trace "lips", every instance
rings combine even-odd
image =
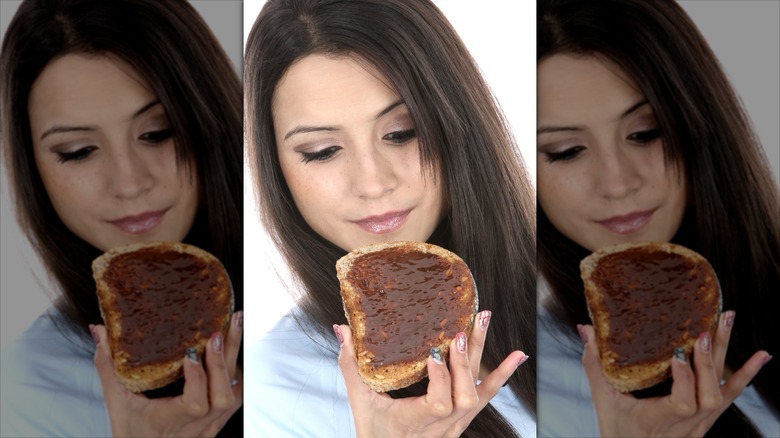
[[[108,222],[114,225],[121,230],[129,234],[143,234],[155,228],[162,220],[168,209],[146,212],[136,215],[132,215],[109,221]]]
[[[392,232],[398,229],[405,221],[412,209],[409,210],[390,212],[380,215],[367,217],[353,222],[368,232],[376,234],[384,234]]]
[[[647,211],[634,212],[624,215],[614,216],[604,220],[596,221],[610,231],[617,234],[630,234],[638,231],[646,225],[650,220],[656,209],[646,210]]]

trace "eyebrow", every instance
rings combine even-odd
[[[297,134],[315,132],[323,131],[328,132],[338,131],[340,128],[333,126],[297,126],[285,134],[284,141]],[[384,116],[405,103],[403,100],[399,100],[394,102],[375,115],[374,120],[376,120]]]
[[[93,126],[54,126],[41,134],[39,141],[50,135],[58,133],[76,132],[85,131],[93,131],[97,129]],[[154,99],[154,100],[146,104],[133,113],[130,119],[135,119],[160,103],[160,99]]]
[[[580,126],[542,126],[537,131],[537,135],[550,133],[561,132],[581,131],[585,129]],[[634,104],[623,112],[619,117],[619,119],[623,119],[637,110],[648,103],[648,99],[644,99]]]

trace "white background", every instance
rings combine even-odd
[[[687,1],[682,3],[697,23],[720,59],[742,98],[766,147],[777,182],[780,144],[778,121],[780,117],[778,83],[780,75],[780,1]],[[530,1],[514,2],[496,0],[477,2],[466,0],[444,0],[437,2],[461,36],[486,75],[512,126],[528,167],[535,179],[535,45],[535,3]],[[49,305],[48,295],[54,293],[37,258],[16,225],[3,166],[0,173],[0,348],[16,337]],[[290,306],[287,290],[282,286],[274,269],[278,268],[283,279],[287,273],[260,226],[250,190],[253,184],[247,173],[245,179],[245,270],[246,344],[261,336]],[[261,2],[246,0],[244,4],[244,36],[248,33],[261,7]],[[19,2],[0,0],[0,24],[4,31]],[[223,10],[237,1],[193,1],[196,6],[215,2]],[[235,20],[216,24],[221,28],[238,29],[238,13]],[[241,48],[225,47],[230,55]]]
[[[442,0],[435,2],[448,18],[481,68],[500,104],[514,133],[530,174],[531,180],[535,182],[536,103],[535,18],[535,2],[509,2],[501,0],[480,1],[478,8],[473,1]],[[289,285],[289,275],[275,250],[267,245],[268,237],[260,225],[251,187],[246,187],[245,192],[244,216],[245,260],[245,300],[247,311],[245,315],[245,346],[250,345],[264,333],[288,310],[292,303],[289,292],[279,281],[280,276]],[[245,40],[264,2],[246,0],[244,4],[244,34]],[[253,186],[251,176],[245,171],[245,186]],[[278,272],[279,276],[269,267],[269,259]]]

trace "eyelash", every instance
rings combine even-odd
[[[651,130],[639,131],[631,134],[626,138],[630,141],[641,144],[647,144],[652,142],[661,137],[661,132],[659,128],[649,129]]]
[[[396,131],[386,134],[382,139],[398,145],[404,144],[416,138],[416,133],[415,129],[406,129],[408,130]]]
[[[169,139],[173,136],[172,128],[162,129],[162,130],[146,132],[139,137],[139,140],[144,141],[151,144],[158,144],[163,142]]]
[[[302,162],[307,163],[314,161],[326,161],[332,158],[342,147],[336,146],[331,146],[315,152],[300,152]],[[416,138],[416,132],[413,128],[407,130],[391,132],[382,137],[382,139],[397,145],[402,145]]]
[[[87,146],[72,152],[57,152],[58,158],[58,162],[63,163],[70,161],[81,161],[85,159],[90,156],[93,151],[98,148],[95,146]]]
[[[99,149],[95,146],[87,146],[71,152],[57,152],[58,158],[58,162],[63,163],[70,161],[82,161],[89,157],[93,151]],[[147,132],[139,136],[139,140],[150,144],[155,145],[165,142],[173,136],[172,131],[169,127],[168,129]]]
[[[575,146],[559,152],[545,152],[546,157],[548,164],[556,161],[567,161],[571,160],[577,156],[586,147],[580,146]]]
[[[659,128],[648,130],[640,131],[630,134],[627,138],[627,140],[643,145],[651,143],[661,137],[661,133]],[[577,157],[581,151],[586,148],[582,146],[576,146],[560,152],[545,152],[547,162],[550,163],[557,161],[569,161]]]
[[[304,163],[308,163],[312,161],[326,161],[333,157],[336,152],[342,148],[338,146],[331,146],[315,152],[301,152],[301,159]]]

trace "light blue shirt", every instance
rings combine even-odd
[[[102,388],[98,373],[93,363],[95,347],[89,338],[75,333],[65,324],[63,316],[54,308],[50,308],[47,312],[40,316],[21,337],[5,347],[0,354],[0,437],[111,437],[111,431],[108,413],[104,403]]]
[[[346,389],[338,364],[338,345],[334,337],[327,339],[315,334],[310,338],[306,332],[316,333],[305,318],[301,318],[301,324],[308,329],[303,331],[292,315],[300,315],[300,309],[295,309],[293,313],[282,318],[266,336],[246,349],[245,406],[246,414],[245,435],[253,437],[356,437],[354,424],[348,401]],[[515,428],[524,437],[536,437],[536,425],[534,419],[521,402],[507,386],[501,389],[491,403]]]
[[[599,437],[598,420],[592,400],[588,379],[581,361],[583,351],[582,344],[578,337],[563,333],[556,327],[552,315],[541,305],[538,311],[537,333],[538,371],[537,401],[539,429],[539,437]],[[734,403],[759,429],[766,437],[780,437],[780,423],[769,407],[758,394],[754,387],[748,386]]]

